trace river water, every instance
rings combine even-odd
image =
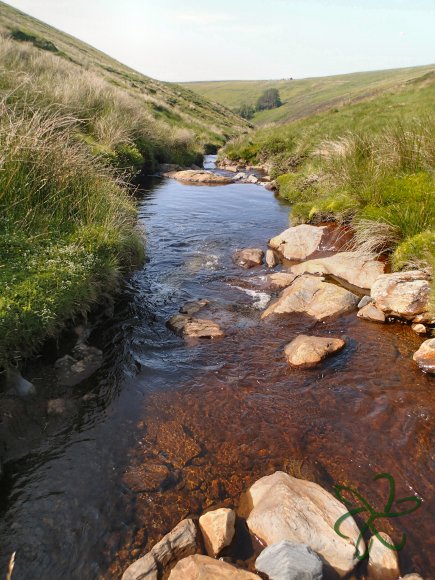
[[[256,185],[200,186],[155,179],[144,188],[140,200],[140,226],[146,233],[148,262],[128,280],[112,315],[96,325],[88,342],[104,350],[105,366],[83,384],[61,393],[67,408],[62,415],[47,414],[47,398],[60,396],[43,357],[32,366],[30,379],[38,386],[38,398],[32,405],[3,398],[3,423],[9,417],[9,457],[0,486],[0,548],[1,576],[12,553],[17,552],[13,580],[115,578],[183,517],[198,514],[210,506],[238,506],[240,495],[254,480],[279,468],[315,479],[332,490],[333,483],[354,486],[381,512],[389,490],[373,477],[380,472],[392,473],[396,483],[396,500],[416,493],[424,500],[421,509],[407,516],[378,520],[378,527],[398,541],[405,532],[408,540],[400,555],[402,572],[418,571],[427,579],[435,568],[434,507],[433,503],[434,449],[432,433],[435,393],[431,379],[417,370],[411,357],[421,341],[407,326],[397,324],[377,325],[358,320],[355,313],[319,324],[299,315],[260,322],[259,315],[270,297],[246,288],[245,277],[266,274],[263,268],[244,273],[231,262],[232,253],[240,247],[264,247],[268,239],[287,227],[289,207],[280,203],[271,193]],[[291,370],[283,358],[283,347],[300,332],[346,337],[346,350],[313,370]],[[200,297],[211,301],[203,315],[221,323],[226,338],[185,343],[166,327],[166,321],[186,302]],[[251,566],[256,547],[244,540],[229,554],[241,565]]]

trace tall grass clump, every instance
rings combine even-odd
[[[52,108],[36,111],[29,107],[8,105],[5,99],[0,104],[0,285],[2,289],[0,297],[0,367],[33,352],[46,337],[55,335],[67,319],[79,313],[84,313],[104,294],[115,290],[119,282],[120,274],[140,261],[143,245],[135,229],[135,207],[122,182],[82,144],[73,137],[78,120]]]

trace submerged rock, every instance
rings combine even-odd
[[[306,545],[292,542],[288,540],[284,540],[280,542],[269,546],[260,554],[255,563],[255,566],[258,571],[267,575],[270,580],[321,580],[323,576],[323,565],[322,561],[318,555]]]
[[[187,302],[180,308],[180,313],[185,314],[189,316],[191,316],[206,307],[209,303],[209,301],[204,299],[199,300]]]
[[[8,368],[6,371],[6,385],[8,389],[13,389],[18,396],[25,398],[36,394],[36,389],[34,385],[29,381],[23,377],[18,369],[12,368]]]
[[[80,342],[73,350],[73,356],[67,355],[57,360],[54,365],[59,383],[65,386],[74,386],[89,377],[97,370],[101,367],[103,360],[103,355],[102,351],[94,347],[92,347]]]
[[[211,556],[217,556],[223,548],[230,545],[233,539],[235,532],[235,512],[231,509],[225,508],[221,508],[206,513],[199,518],[199,524],[203,535],[207,553]]]
[[[332,275],[362,289],[370,289],[375,281],[384,273],[385,266],[382,262],[364,257],[356,252],[341,252],[329,257],[321,258],[310,260],[292,267],[291,271],[298,275],[305,273]]]
[[[306,545],[316,552],[342,577],[350,572],[358,562],[355,553],[355,547],[359,534],[359,529],[351,515],[343,521],[340,530],[348,539],[343,538],[334,531],[334,526],[337,520],[348,512],[347,508],[328,492],[315,483],[294,478],[283,472],[278,471],[257,481],[249,490],[247,495],[253,507],[247,521],[250,531],[268,546],[285,540]],[[360,551],[365,549],[363,542],[360,542]]]
[[[309,275],[304,275],[295,279],[293,283],[281,293],[277,300],[273,303],[263,312],[262,318],[265,318],[272,314],[304,313],[318,320],[322,320],[331,316],[347,313],[355,309],[359,300],[357,296],[345,289],[334,284],[325,282],[323,278]]]
[[[223,337],[224,333],[218,324],[210,320],[195,318],[182,314],[176,314],[167,323],[168,327],[178,334],[184,337],[197,338],[216,338]]]
[[[297,337],[285,347],[285,355],[290,365],[295,366],[314,366],[330,355],[339,351],[345,346],[345,341],[339,338],[329,338],[301,335]]]
[[[384,323],[386,319],[385,314],[371,302],[360,309],[357,315],[360,318],[376,322]]]
[[[233,261],[238,265],[244,268],[248,269],[257,266],[261,265],[263,263],[264,253],[261,249],[251,248],[247,248],[236,251],[233,256]]]
[[[210,557],[202,555],[193,555],[182,560],[172,569],[169,580],[253,580],[260,580],[259,576],[245,570],[239,569],[223,561],[214,559]]]
[[[421,370],[430,374],[435,374],[435,338],[427,340],[423,342],[419,349],[413,354],[413,359],[417,364]]]
[[[206,183],[219,184],[223,185],[232,183],[233,180],[227,177],[205,170],[182,170],[184,171],[168,172],[163,175],[180,181],[194,183]]]
[[[327,228],[304,224],[289,228],[269,241],[269,247],[279,252],[282,256],[288,260],[304,260],[320,248],[323,236]]]
[[[266,255],[265,258],[266,264],[269,268],[273,268],[279,263],[275,253],[273,250],[269,249],[266,251]]]
[[[425,272],[416,270],[381,275],[374,283],[371,290],[371,295],[377,307],[387,315],[400,317],[409,320],[413,320],[417,315],[428,311],[428,306],[430,290],[429,277]]]
[[[166,576],[171,567],[180,560],[194,554],[198,551],[197,545],[198,541],[197,534],[197,529],[192,519],[184,519],[173,530],[166,535],[153,547],[149,553],[132,564],[123,574],[122,580],[156,580],[162,576]],[[162,575],[158,574],[158,570],[162,570]]]
[[[369,553],[368,574],[370,580],[396,580],[400,577],[400,572],[397,552],[387,547],[375,536],[370,539],[371,545]],[[380,532],[380,535],[388,544],[393,545],[392,539],[384,532]]]

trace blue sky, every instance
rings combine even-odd
[[[213,3],[195,0],[178,1],[174,0],[9,0],[10,4],[89,43],[134,68],[155,78],[172,81],[236,79],[300,78],[358,71],[410,66],[435,62],[435,0],[222,0]]]

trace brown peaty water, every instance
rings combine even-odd
[[[258,478],[279,469],[318,481],[332,491],[333,484],[346,484],[356,488],[381,512],[389,494],[384,482],[372,480],[380,472],[392,473],[396,483],[396,499],[416,494],[423,499],[422,507],[408,516],[378,520],[378,529],[389,533],[397,542],[405,532],[408,540],[399,557],[403,574],[414,570],[429,579],[435,567],[433,486],[435,466],[432,431],[435,405],[434,380],[417,370],[411,356],[422,341],[404,324],[377,325],[357,319],[355,313],[319,324],[302,315],[259,319],[268,296],[250,289],[245,279],[235,288],[234,279],[266,274],[264,267],[245,273],[231,263],[232,252],[241,247],[265,247],[266,240],[286,227],[288,208],[259,186],[237,184],[219,187],[191,186],[164,179],[153,183],[142,193],[140,222],[147,233],[149,262],[129,280],[112,317],[98,324],[88,342],[104,349],[105,366],[79,387],[60,389],[50,367],[50,353],[30,365],[28,377],[38,386],[38,396],[30,403],[3,392],[1,400],[5,476],[1,481],[0,559],[4,570],[12,551],[17,553],[13,579],[58,578],[115,578],[182,518],[215,506],[239,506],[241,493]],[[312,370],[289,369],[283,354],[284,345],[300,333],[345,337],[346,349]],[[199,315],[218,321],[227,333],[224,339],[185,342],[168,331],[165,321],[187,301],[200,298],[210,299],[210,306]],[[250,567],[259,548],[249,539],[240,520],[238,543],[226,554],[241,565]],[[47,400],[58,396],[66,402],[62,415],[47,414]]]

